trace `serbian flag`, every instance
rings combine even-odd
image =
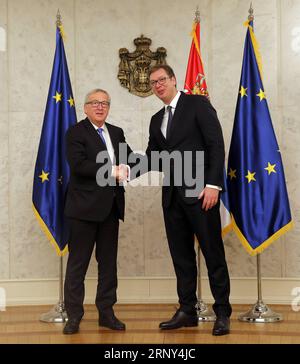
[[[184,88],[184,92],[188,94],[193,94],[202,95],[208,97],[208,94],[206,80],[204,73],[203,63],[202,61],[200,49],[200,21],[196,18],[193,24],[193,27],[191,35],[192,37],[192,42],[188,62],[186,75]]]

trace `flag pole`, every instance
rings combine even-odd
[[[40,321],[45,322],[59,323],[63,323],[67,321],[68,320],[63,298],[63,256],[61,255],[59,259],[59,298],[58,302],[49,312],[45,313],[40,316]],[[62,25],[60,12],[58,8],[56,19],[56,25],[57,27]]]
[[[198,243],[198,252],[197,256],[198,266],[198,274],[197,295],[198,299],[197,301],[196,308],[198,319],[198,321],[204,321],[208,322],[217,320],[216,319],[216,317],[214,313],[202,299],[201,284],[201,250],[199,242]]]
[[[59,300],[57,304],[48,312],[41,315],[40,317],[40,321],[45,322],[59,323],[63,323],[67,321],[67,315],[64,304],[63,297],[63,257],[61,256],[59,260]]]
[[[261,267],[260,254],[257,254],[257,281],[258,295],[258,299],[255,305],[250,310],[245,313],[239,315],[237,320],[241,321],[257,323],[278,322],[283,320],[282,315],[277,313],[273,311],[263,302],[262,298],[261,275]]]
[[[197,278],[197,294],[198,300],[197,299],[196,309],[199,322],[200,321],[204,321],[208,322],[217,320],[215,314],[202,299],[201,275],[201,250],[199,242],[198,241],[197,248],[198,246],[197,255],[197,261],[198,269]],[[199,6],[197,6],[195,13],[195,17],[194,22],[196,23],[200,23],[200,15]]]

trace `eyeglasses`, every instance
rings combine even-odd
[[[165,84],[167,79],[170,79],[170,77],[162,77],[157,80],[152,80],[150,81],[150,85],[153,89],[158,83],[160,85],[164,85]]]
[[[104,109],[109,107],[110,103],[111,102],[106,101],[102,101],[94,100],[92,101],[86,102],[86,104],[90,104],[93,108],[98,108],[101,104],[102,109],[103,107]]]

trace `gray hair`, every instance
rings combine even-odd
[[[89,102],[89,100],[90,96],[96,93],[100,92],[106,94],[108,96],[108,100],[110,104],[111,100],[109,93],[105,90],[99,88],[95,88],[97,89],[94,89],[88,92],[85,97],[84,103],[87,104],[85,103]]]

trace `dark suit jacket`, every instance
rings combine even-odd
[[[146,153],[149,160],[151,151],[167,151],[171,153],[178,150],[182,156],[184,151],[192,151],[192,162],[190,167],[195,178],[196,174],[196,151],[204,151],[204,184],[210,184],[219,186],[223,188],[224,150],[224,142],[221,127],[215,110],[206,97],[195,95],[187,95],[181,92],[172,120],[170,133],[170,137],[167,142],[160,130],[165,110],[164,107],[151,118],[148,147]],[[195,203],[198,201],[197,197],[186,197],[186,191],[189,187],[186,185],[184,180],[182,180],[182,186],[177,187],[180,194],[186,203]],[[170,204],[173,188],[172,182],[170,187],[164,185],[162,198],[163,200],[163,206],[167,207]],[[171,165],[171,181],[174,174],[174,165]],[[182,158],[182,169],[186,168],[184,158]],[[153,170],[153,165],[149,167]],[[160,170],[163,169],[161,164]]]
[[[105,146],[94,127],[91,124],[87,118],[69,128],[66,134],[66,152],[67,158],[70,168],[70,180],[66,196],[65,213],[67,217],[90,221],[102,221],[110,214],[114,200],[116,201],[120,219],[124,220],[124,211],[125,203],[123,186],[119,185],[115,186],[99,186],[96,181],[96,174],[103,163],[96,163],[96,157],[99,152],[106,150]],[[119,143],[126,143],[123,130],[106,122],[107,127],[113,145],[116,158],[116,165],[119,165]],[[127,154],[132,152],[127,144]]]

